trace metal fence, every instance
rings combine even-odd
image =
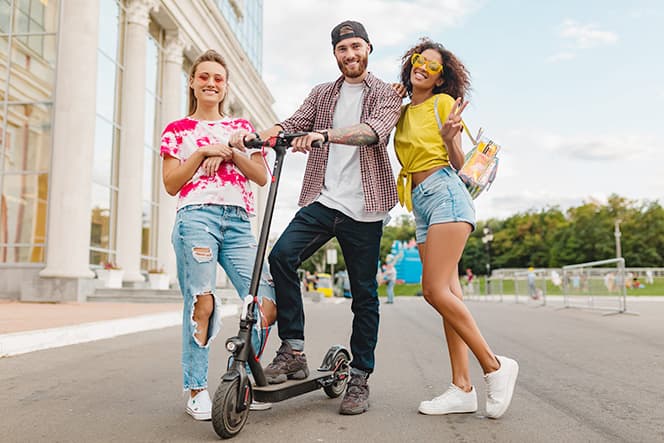
[[[535,306],[545,306],[549,303],[551,294],[556,295],[556,305],[562,301],[564,308],[577,308],[602,310],[611,313],[627,313],[626,289],[630,286],[631,278],[638,275],[645,276],[647,284],[649,277],[664,275],[663,268],[626,268],[623,258],[605,260],[569,265],[562,268],[541,268],[530,270],[519,268],[495,270],[490,278],[482,277],[475,278],[472,286],[464,285],[464,297],[469,300],[484,301],[495,301],[512,300],[516,303],[523,303]],[[480,278],[483,284],[480,290]]]
[[[626,286],[626,274],[624,257],[565,266],[562,268],[563,278],[564,308],[578,307],[586,309],[595,309],[609,311],[613,313],[627,313]]]
[[[515,299],[515,303],[530,303],[535,305],[546,306],[547,288],[547,280],[548,274],[546,270],[525,271],[515,272],[513,275]]]

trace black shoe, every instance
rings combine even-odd
[[[309,370],[307,365],[306,356],[302,353],[296,355],[288,343],[283,342],[278,351],[276,356],[273,360],[263,371],[269,384],[277,384],[285,382],[288,379],[293,379],[300,380],[309,377]]]
[[[343,415],[356,415],[366,412],[369,408],[369,389],[367,379],[367,377],[362,375],[352,375],[348,383],[346,392],[340,406],[339,413]]]

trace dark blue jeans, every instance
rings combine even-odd
[[[374,367],[374,353],[377,341],[379,320],[379,305],[376,276],[382,230],[382,222],[358,222],[338,211],[327,207],[319,203],[313,203],[299,210],[273,248],[269,256],[270,268],[275,286],[278,315],[278,331],[281,339],[304,339],[304,311],[297,270],[302,263],[333,237],[336,237],[341,247],[349,275],[352,297],[351,309],[354,314],[350,347],[353,358],[350,366],[371,373]]]

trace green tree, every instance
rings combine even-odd
[[[332,248],[337,250],[337,262],[334,266],[335,273],[340,270],[346,269],[345,261],[342,252],[341,248],[336,238],[333,238],[320,248],[310,257],[301,264],[300,268],[313,273],[318,272],[330,272],[330,265],[327,263],[326,250]]]

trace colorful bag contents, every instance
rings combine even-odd
[[[501,147],[493,141],[483,136],[482,137],[483,129],[479,130],[478,135],[474,138],[470,133],[469,128],[464,124],[464,131],[472,142],[473,147],[466,155],[464,164],[457,174],[464,183],[473,199],[477,198],[484,190],[489,188],[495,179],[499,162],[497,155]],[[438,108],[438,98],[437,96],[434,105],[435,114],[439,128],[442,128],[442,122],[439,115]]]
[[[473,198],[477,198],[484,190],[489,188],[495,179],[499,160],[497,156],[500,147],[492,141],[482,138],[466,156],[465,162],[462,168],[458,171],[458,175],[465,184]]]

